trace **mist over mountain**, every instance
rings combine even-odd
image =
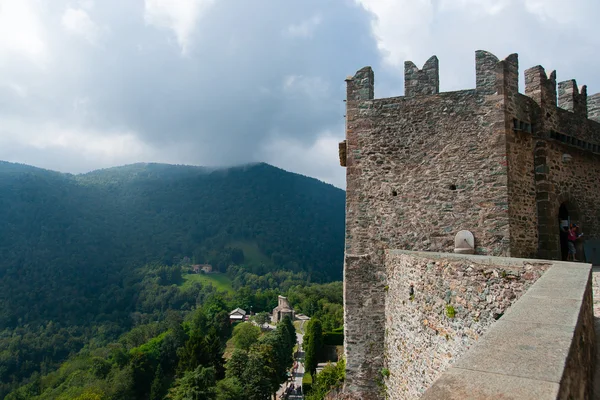
[[[18,164],[2,163],[0,169],[0,294],[3,306],[0,315],[0,327],[14,326],[19,322],[32,322],[40,318],[79,319],[82,313],[93,315],[111,304],[97,301],[106,286],[115,283],[122,269],[156,261],[167,264],[186,256],[198,263],[210,263],[224,271],[230,263],[247,263],[254,272],[263,273],[273,269],[308,272],[313,281],[340,280],[342,267],[344,218],[344,192],[330,185],[264,164],[222,169],[156,164],[137,164],[96,171],[80,175],[62,174]],[[266,257],[262,262],[239,258],[240,243],[254,246]]]

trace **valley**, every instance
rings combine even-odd
[[[279,294],[288,295],[295,308],[309,316],[322,317],[331,329],[342,325],[340,282],[341,276],[344,229],[344,192],[330,185],[264,164],[218,169],[158,164],[137,164],[78,175],[64,174],[19,164],[0,162],[0,373],[0,399],[150,398],[153,392],[165,396],[169,390],[181,385],[186,374],[198,374],[216,383],[224,378],[223,352],[232,332],[222,324],[224,316],[235,307],[249,308],[255,313],[272,310]],[[212,273],[189,273],[191,264],[212,265]],[[202,349],[218,358],[202,358]],[[186,350],[196,355],[182,356]]]

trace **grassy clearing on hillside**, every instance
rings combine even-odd
[[[235,344],[233,343],[233,339],[229,339],[226,344],[226,347],[224,352],[223,357],[226,361],[229,360],[235,349]]]
[[[272,266],[272,260],[261,251],[256,242],[244,241],[233,241],[228,244],[227,247],[240,249],[244,254],[245,262],[250,263],[259,264],[263,264],[268,266]]]
[[[184,281],[182,285],[181,285],[184,290],[189,287],[195,282],[199,282],[203,284],[212,284],[217,290],[232,293],[233,291],[231,280],[227,276],[226,274],[218,273],[212,273],[210,274],[185,274],[182,276]]]

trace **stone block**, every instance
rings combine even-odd
[[[553,325],[553,329],[548,329],[547,325],[534,323],[518,322],[500,319],[492,329],[465,355],[455,364],[456,368],[461,368],[491,373],[559,383],[565,367],[564,362],[567,357],[574,332],[574,327],[558,325]],[[495,349],[492,353],[491,349]]]
[[[521,400],[544,399],[553,400],[557,398],[559,385],[555,383],[533,380],[519,377],[502,375],[457,368],[451,368],[423,395],[422,400],[496,400],[500,399]]]
[[[582,305],[582,300],[564,298],[536,297],[529,291],[528,295],[523,297],[505,312],[501,320],[537,324],[555,324],[575,327],[578,319],[579,311]]]
[[[582,299],[587,285],[581,284],[588,281],[590,274],[590,268],[589,264],[585,264],[561,262],[556,264],[539,279],[528,291],[528,295],[539,298],[567,299],[578,300]]]

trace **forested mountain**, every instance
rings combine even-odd
[[[344,233],[344,192],[330,185],[265,164],[222,169],[156,164],[138,164],[96,171],[80,175],[63,174],[18,164],[0,162],[0,382],[17,379],[22,374],[66,356],[60,353],[63,346],[57,344],[53,354],[37,350],[36,346],[46,347],[49,341],[83,340],[93,335],[85,330],[102,325],[102,334],[108,337],[120,333],[135,307],[136,299],[135,281],[142,278],[131,273],[136,268],[153,263],[172,266],[185,256],[197,263],[210,263],[224,272],[230,264],[241,265],[246,271],[261,275],[271,271],[286,270],[302,274],[308,281],[323,282],[341,279]],[[28,334],[47,342],[43,345],[25,343]]]

